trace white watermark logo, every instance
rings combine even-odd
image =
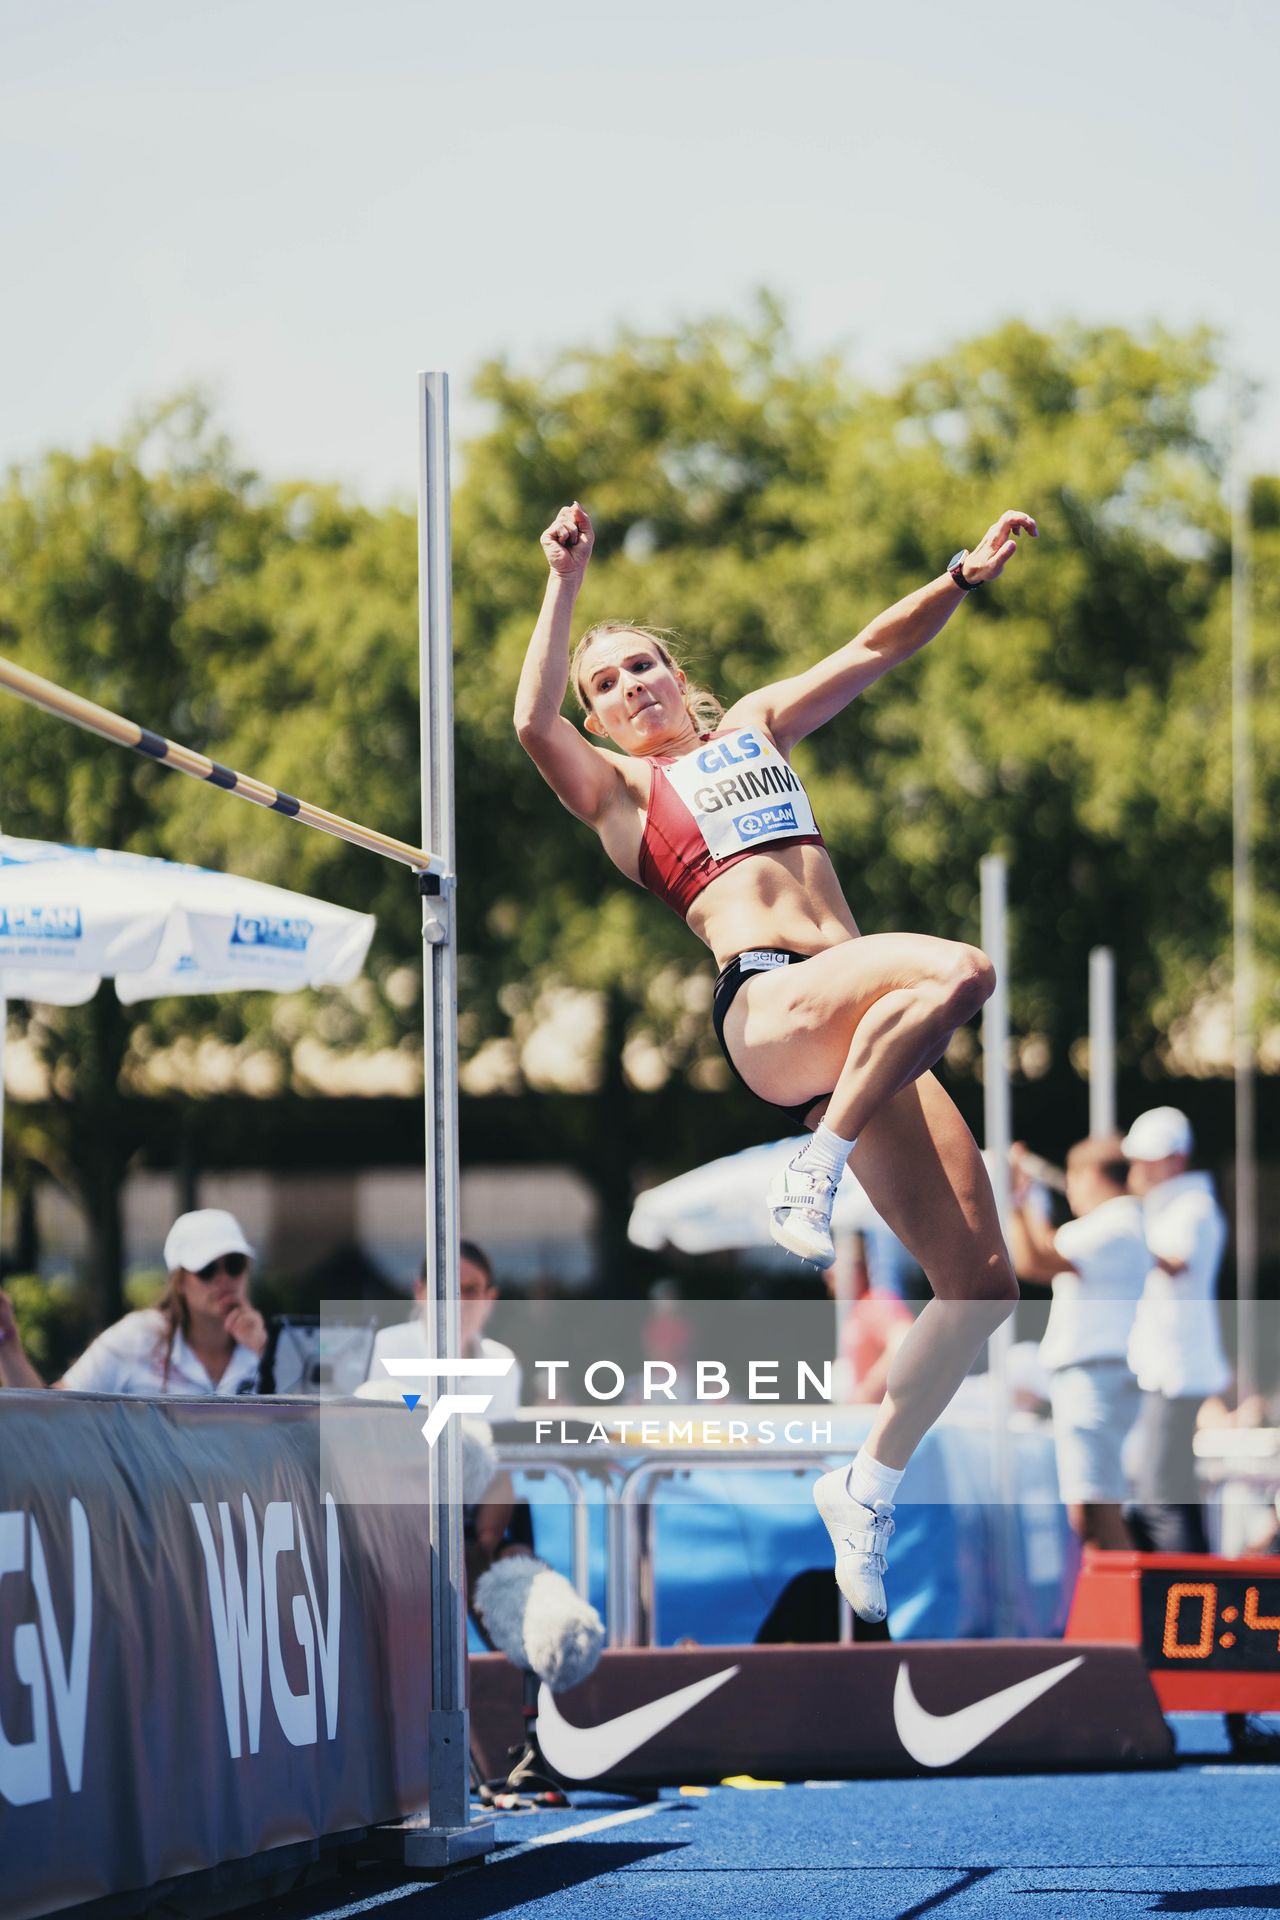
[[[504,1357],[483,1358],[468,1360],[441,1358],[420,1360],[384,1359],[380,1362],[388,1374],[396,1379],[431,1381],[465,1376],[502,1377],[515,1365],[515,1355]],[[451,1413],[484,1414],[492,1403],[494,1395],[445,1392],[437,1397],[421,1430],[428,1446],[434,1446]],[[417,1405],[420,1394],[404,1394],[404,1399],[411,1410]]]
[[[629,1375],[615,1359],[596,1359],[582,1370],[581,1391],[573,1419],[536,1419],[533,1424],[533,1444],[606,1444],[705,1448],[726,1445],[813,1447],[831,1444],[832,1428],[830,1422],[770,1419],[757,1416],[757,1402],[782,1402],[791,1380],[784,1381],[785,1363],[776,1359],[751,1359],[736,1366],[737,1383],[731,1377],[730,1364],[722,1360],[691,1359],[680,1367],[669,1361],[644,1360],[639,1371]],[[812,1395],[829,1406],[833,1399],[832,1362],[824,1360],[818,1368],[800,1359],[794,1366],[794,1406],[807,1402]],[[542,1402],[552,1406],[563,1400],[558,1374],[570,1371],[569,1360],[538,1360],[533,1363],[535,1373],[543,1375]],[[697,1409],[694,1417],[630,1418],[635,1406],[646,1410],[656,1400],[681,1406],[684,1416]],[[627,1414],[591,1419],[588,1432],[582,1435],[583,1414],[595,1404],[626,1399]],[[700,1409],[726,1402],[750,1409],[749,1418],[707,1418]]]

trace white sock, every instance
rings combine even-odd
[[[852,1498],[868,1508],[875,1508],[877,1504],[892,1506],[905,1469],[896,1469],[885,1466],[871,1456],[864,1446],[859,1452],[849,1467],[846,1477],[846,1489]]]
[[[855,1139],[846,1139],[836,1134],[820,1122],[809,1139],[793,1160],[792,1165],[826,1173],[838,1182],[855,1144]]]

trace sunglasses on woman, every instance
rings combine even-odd
[[[206,1283],[213,1281],[221,1270],[234,1279],[242,1277],[247,1271],[249,1264],[248,1256],[241,1253],[232,1253],[215,1259],[198,1270],[195,1277]]]

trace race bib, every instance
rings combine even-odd
[[[671,785],[693,816],[712,856],[718,860],[778,840],[819,832],[803,785],[773,744],[759,731],[742,727],[709,742],[663,770]]]

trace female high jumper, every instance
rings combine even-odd
[[[841,712],[855,696],[935,637],[969,593],[998,578],[1035,522],[1024,512],[1006,511],[973,550],[961,550],[938,577],[879,615],[855,638],[805,671],[743,696],[728,711],[690,682],[662,638],[630,623],[606,622],[585,632],[570,660],[571,621],[594,545],[592,522],[577,502],[561,509],[540,540],[551,573],[520,679],[514,722],[521,742],[564,806],[595,831],[620,871],[668,903],[717,958],[713,1024],[731,1070],[752,1092],[813,1133],[766,1195],[773,1240],[820,1267],[832,1264],[831,1207],[847,1160],[879,1213],[924,1270],[934,1294],[897,1352],[872,1429],[853,1462],[819,1477],[813,1495],[833,1541],[839,1587],[864,1621],[885,1618],[884,1563],[896,1490],[915,1447],[948,1403],[986,1339],[1011,1311],[1018,1295],[987,1173],[971,1133],[930,1069],[991,993],[995,973],[980,949],[918,933],[860,934],[789,756],[796,743]],[[594,745],[560,712],[571,673],[589,734],[621,751]]]

